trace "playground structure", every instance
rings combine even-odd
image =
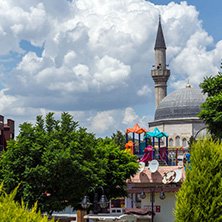
[[[133,149],[134,145],[132,141],[130,141],[125,144],[126,149],[125,152],[130,153],[132,156],[133,154]]]
[[[134,155],[136,155],[140,158],[139,162],[143,162],[147,164],[147,162],[155,159],[159,161],[160,165],[176,166],[180,165],[183,166],[183,158],[185,151],[186,150],[182,147],[168,147],[168,136],[165,132],[160,132],[158,128],[157,127],[152,131],[154,132],[148,132],[146,129],[140,128],[137,122],[133,128],[128,128],[125,133],[126,135],[126,150],[130,149],[130,153]],[[128,136],[129,132],[133,134],[132,141],[128,141]],[[152,144],[152,146],[147,144],[148,138],[151,138]],[[144,134],[144,139],[142,142],[141,139],[141,134]],[[138,134],[138,140],[135,139],[135,134]],[[163,140],[164,136],[166,140],[164,144]]]

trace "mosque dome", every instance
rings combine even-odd
[[[171,93],[162,100],[158,106],[155,113],[155,121],[165,120],[180,119],[198,119],[197,115],[200,111],[200,106],[205,100],[207,95],[203,95],[200,89],[195,88],[191,88],[189,84],[186,88],[183,88],[175,91]]]

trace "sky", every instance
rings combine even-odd
[[[154,89],[154,83],[151,77],[154,61],[154,45],[157,31],[159,14],[160,15],[167,49],[167,61],[171,74],[168,84],[168,93],[186,86],[188,78],[192,87],[198,88],[204,77],[218,73],[222,57],[222,30],[220,26],[222,15],[220,11],[222,4],[222,0],[206,1],[195,0],[181,1],[155,0],[148,1],[142,0],[69,0],[55,0],[51,1],[31,0],[0,0],[0,114],[15,121],[17,136],[19,132],[19,125],[24,122],[30,122],[34,124],[37,115],[45,115],[49,112],[54,112],[56,118],[60,118],[61,112],[68,112],[74,116],[74,120],[79,122],[80,126],[88,128],[88,132],[94,132],[97,137],[109,137],[118,130],[124,132],[127,128],[131,128],[137,123],[142,127],[148,129],[148,123],[153,121],[155,112]]]

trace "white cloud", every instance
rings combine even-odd
[[[138,118],[138,114],[137,116],[135,112],[131,107],[127,107],[129,108],[126,108],[124,117],[123,122],[125,124],[127,124],[132,125]]]
[[[98,136],[111,135],[118,130],[122,131],[120,132],[125,132],[127,128],[131,128],[136,124],[134,123],[138,123],[140,127],[145,128],[147,129],[148,125],[148,121],[151,121],[152,117],[148,116],[145,116],[139,117],[134,110],[130,107],[129,107],[124,110],[117,110],[119,109],[113,110],[94,113],[88,113],[89,117],[90,116],[87,120],[89,127],[88,129],[93,132],[96,132]]]
[[[143,86],[142,87],[142,88],[137,91],[137,93],[139,96],[143,96],[143,95],[147,96],[148,95],[152,92],[151,88],[148,87],[150,86],[145,85]]]
[[[127,66],[122,63],[118,60],[114,58],[107,56],[105,56],[101,59],[96,58],[96,61],[97,71],[94,75],[94,82],[96,82],[96,85],[101,85],[106,87],[106,90],[110,91],[114,89],[120,85],[123,85],[125,81],[128,77],[130,73],[130,66]]]
[[[115,119],[112,117],[113,111],[108,111],[106,112],[101,112],[97,113],[94,117],[89,119],[91,125],[89,129],[91,131],[96,132],[100,134],[102,134],[108,130],[109,128],[115,124]]]

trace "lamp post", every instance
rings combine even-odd
[[[108,206],[109,202],[106,197],[104,193],[104,190],[102,186],[100,186],[95,189],[91,186],[87,189],[89,190],[90,189],[92,190],[94,194],[93,207],[93,212],[94,214],[98,214],[98,204],[99,204],[101,208],[106,208]],[[91,204],[92,206],[92,203],[90,203],[90,200],[88,196],[85,196],[80,204],[81,204],[82,208],[86,209],[90,207]],[[101,189],[102,191],[102,195],[98,203],[98,189]]]
[[[151,194],[150,197],[152,206],[151,204],[152,209],[151,207],[152,211],[152,222],[154,221],[154,204],[155,198],[154,200],[155,197],[154,192],[154,188],[151,188]]]
[[[155,194],[155,188],[153,187],[154,188],[150,188],[150,201],[152,205],[151,204],[152,218],[152,222],[154,221],[154,210]],[[163,190],[162,188],[160,194],[159,198],[162,200],[164,200],[166,197],[163,191]],[[140,194],[140,198],[143,199],[147,198],[146,197],[146,195],[144,191],[143,190]]]

